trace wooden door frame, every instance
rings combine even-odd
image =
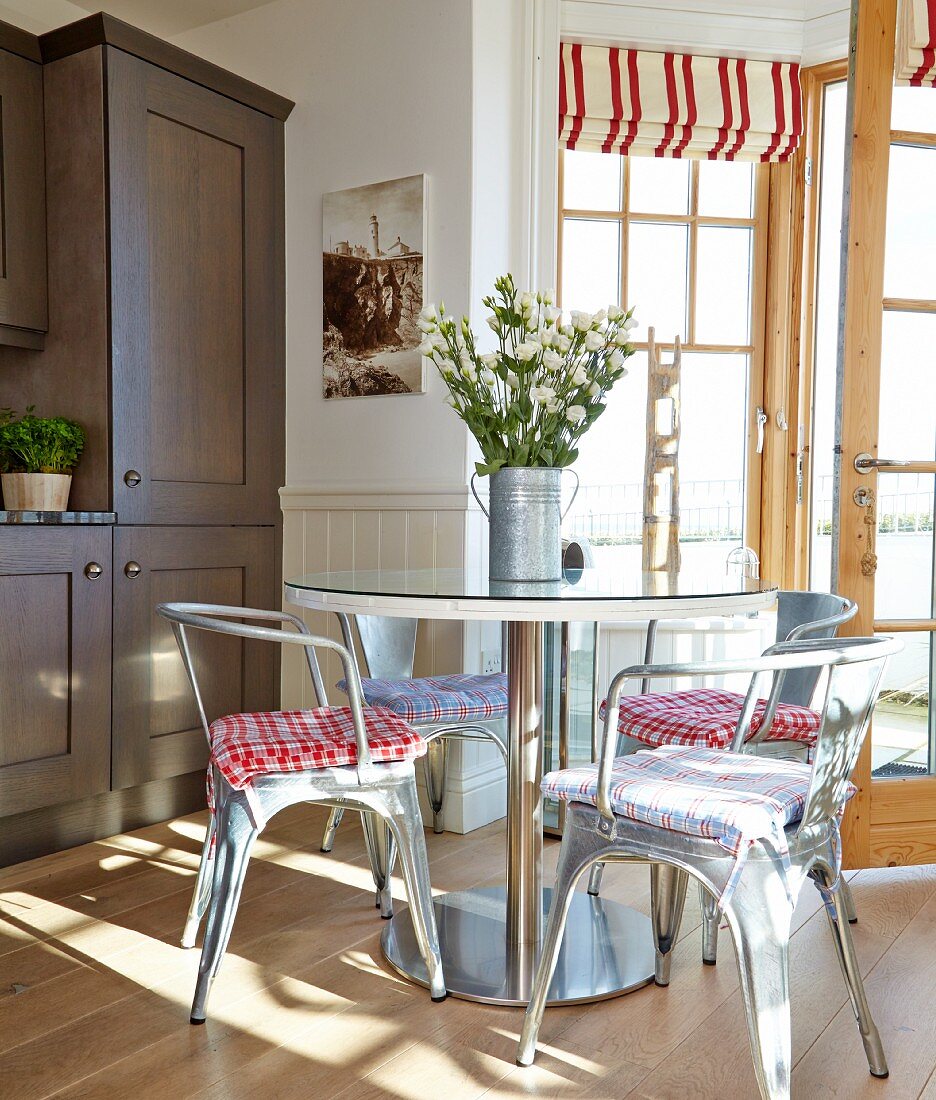
[[[844,402],[839,443],[842,447],[839,503],[838,588],[857,600],[860,610],[845,632],[854,635],[869,635],[888,624],[874,622],[874,576],[863,574],[861,560],[868,546],[864,510],[855,505],[852,495],[860,485],[877,490],[877,475],[858,474],[852,462],[856,453],[878,454],[880,373],[884,304],[884,264],[897,0],[862,0],[857,11],[856,47],[852,55],[854,85],[851,171],[844,280],[845,292],[842,367],[851,399]],[[872,747],[870,736],[864,744],[853,778],[859,790],[851,802],[843,826],[845,866],[891,865],[932,861],[936,856],[936,776],[874,780],[872,796]]]

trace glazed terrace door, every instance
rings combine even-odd
[[[844,831],[846,864],[854,867],[936,861],[936,707],[931,697],[936,674],[936,558],[934,551],[934,486],[936,475],[936,243],[936,87],[893,87],[896,0],[861,0],[856,30],[850,196],[845,202],[847,252],[838,395],[840,406],[836,477],[837,495],[832,534],[832,584],[861,607],[852,633],[898,634],[906,648],[891,660],[856,777],[860,788]]]

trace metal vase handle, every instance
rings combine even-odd
[[[572,506],[580,488],[580,480],[575,471],[567,467],[563,469],[563,473],[568,472],[575,478],[576,484],[569,503],[560,516],[560,522],[564,521]],[[485,516],[490,520],[490,515],[488,511],[485,507],[475,488],[475,479],[479,476],[476,472],[471,475],[470,484],[470,488],[474,497]]]

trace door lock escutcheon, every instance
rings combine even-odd
[[[869,507],[873,501],[873,493],[871,489],[865,486],[860,486],[853,492],[853,498],[854,502],[858,507],[865,508]]]

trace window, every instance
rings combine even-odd
[[[633,331],[638,351],[629,364],[630,374],[612,391],[607,410],[583,440],[576,468],[582,485],[569,520],[571,530],[592,540],[598,562],[632,570],[640,569],[646,425],[648,327],[653,327],[662,358],[669,360],[676,335],[682,342],[680,473],[680,536],[683,569],[689,572],[720,572],[731,547],[743,542],[757,547],[757,533],[746,525],[746,487],[757,455],[749,454],[752,391],[759,392],[762,354],[757,318],[762,315],[765,258],[758,215],[765,205],[767,167],[744,162],[685,160],[567,151],[560,155],[560,303],[564,309],[596,310],[613,302],[635,307],[639,326]]]

